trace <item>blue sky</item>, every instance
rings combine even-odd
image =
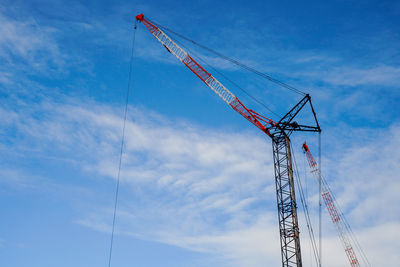
[[[323,172],[373,266],[396,266],[400,259],[398,252],[400,213],[396,205],[400,200],[399,164],[400,126],[398,111],[400,89],[400,3],[395,1],[281,1],[277,2],[255,1],[85,1],[4,1],[0,5],[0,204],[2,216],[0,223],[0,265],[8,267],[35,266],[107,266],[113,202],[119,155],[124,100],[128,76],[130,46],[135,16],[140,13],[165,26],[311,94],[322,128]],[[143,26],[138,26],[135,45],[132,93],[130,99],[112,266],[280,266],[280,257],[271,147],[269,139],[231,109],[159,44]],[[263,80],[200,50],[196,50],[215,68],[234,80],[278,114],[283,115],[300,97]],[[313,153],[317,154],[317,136],[310,134],[298,134],[292,138],[298,165],[308,192],[312,219],[316,218],[316,184],[306,170],[300,144],[306,139]],[[347,260],[328,215],[324,210],[323,262],[325,266],[346,266]],[[247,105],[274,120],[279,118],[258,105],[225,80],[220,80]],[[300,210],[301,236],[304,265],[313,266],[306,228]]]

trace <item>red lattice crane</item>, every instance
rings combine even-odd
[[[289,136],[295,131],[321,132],[311,101],[311,97],[307,94],[288,112],[277,122],[274,121],[248,108],[230,91],[212,75],[206,70],[184,50],[179,46],[157,26],[141,14],[136,16],[136,20],[142,22],[150,32],[164,47],[187,67],[226,103],[233,109],[270,137],[272,141],[278,214],[280,238],[282,263],[282,267],[297,266],[302,266],[296,199],[295,196],[295,187],[293,179],[293,168]],[[317,126],[300,125],[293,120],[300,111],[309,102]]]
[[[308,147],[305,142],[302,147],[306,155],[311,171],[317,180],[321,180],[321,187],[322,189],[321,194],[331,218],[331,219],[337,230],[342,244],[350,264],[353,267],[359,267],[360,265],[352,246],[350,240],[346,231],[346,228],[341,217],[343,216],[338,210],[335,205],[335,203],[332,197],[328,186],[325,181],[322,177],[318,166]]]

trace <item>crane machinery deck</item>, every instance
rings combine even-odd
[[[233,109],[271,138],[272,142],[278,214],[282,267],[302,266],[300,239],[295,192],[295,185],[293,179],[293,165],[292,160],[290,135],[296,131],[321,132],[321,130],[309,94],[304,94],[304,96],[298,103],[277,122],[262,115],[247,107],[230,91],[186,52],[179,46],[156,25],[146,18],[142,14],[136,15],[136,20],[142,22],[150,32],[164,47],[187,67],[226,103]],[[307,103],[309,104],[315,121],[314,126],[300,124],[293,120]]]

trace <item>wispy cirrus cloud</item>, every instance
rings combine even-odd
[[[236,239],[247,239],[238,234],[253,230],[245,230],[255,224],[264,225],[265,218],[261,220],[261,212],[251,216],[250,211],[265,210],[265,200],[275,200],[272,184],[272,171],[265,156],[265,140],[246,134],[232,134],[215,131],[186,123],[175,122],[176,127],[171,127],[171,122],[159,115],[146,112],[146,117],[141,111],[130,109],[131,118],[127,125],[127,135],[122,174],[122,184],[126,191],[133,193],[132,197],[125,197],[119,210],[119,233],[133,235],[142,239],[166,243],[197,251],[212,252],[221,242],[222,248],[231,258],[240,259],[227,251],[232,246],[240,251],[241,244]],[[116,148],[120,140],[121,119],[116,116],[115,110],[99,106],[89,109],[72,105],[54,105],[54,103],[45,102],[33,105],[23,112],[2,110],[2,115],[13,114],[15,119],[2,123],[5,127],[16,128],[22,139],[11,141],[16,153],[25,153],[27,148],[39,150],[35,154],[53,154],[68,158],[71,153],[81,161],[80,168],[91,176],[115,178],[116,170]],[[103,231],[108,229],[110,210],[102,208],[90,212],[77,221],[81,224]],[[36,113],[47,114],[43,120],[34,119]],[[273,212],[268,220],[276,219]],[[231,237],[226,231],[233,233],[236,237]],[[215,255],[223,253],[219,251]]]
[[[28,65],[33,71],[41,72],[49,70],[49,68],[59,70],[65,63],[65,55],[61,52],[59,47],[53,36],[57,29],[47,26],[41,26],[32,18],[24,19],[22,20],[9,17],[4,14],[0,14],[0,22],[2,26],[0,30],[0,57],[8,63],[8,65],[18,65],[19,68],[24,65]]]
[[[315,79],[321,80],[329,84],[336,86],[380,86],[391,86],[400,87],[400,68],[388,65],[383,65],[375,67],[351,67],[347,65],[340,66],[336,66],[328,70],[315,71],[311,70],[308,72],[298,73],[298,74],[311,77]]]
[[[347,210],[353,221],[361,225],[368,224],[380,224],[386,221],[400,221],[400,217],[397,213],[389,212],[392,210],[391,203],[398,201],[398,193],[400,190],[400,182],[392,177],[397,177],[397,171],[400,154],[397,150],[391,148],[400,145],[400,126],[394,125],[387,129],[372,133],[370,129],[366,129],[362,132],[356,132],[354,138],[359,138],[362,140],[371,140],[365,145],[359,145],[356,140],[349,144],[347,149],[336,155],[338,162],[333,161],[329,162],[329,176],[335,187],[339,201]]]
[[[279,265],[280,260],[274,185],[269,141],[250,133],[232,133],[186,122],[170,120],[161,115],[145,109],[130,108],[122,175],[121,199],[117,220],[117,234],[168,244],[222,258],[226,266],[242,266]],[[8,103],[0,108],[0,132],[6,136],[0,144],[4,152],[3,159],[9,166],[0,176],[9,178],[6,182],[28,187],[35,182],[35,168],[29,169],[7,158],[16,158],[25,163],[42,157],[48,167],[56,162],[63,162],[58,171],[75,170],[68,179],[77,176],[85,181],[94,180],[93,185],[115,179],[122,124],[120,111],[114,107],[89,100],[67,99],[61,94],[55,100],[40,91],[37,84],[25,82],[25,90],[37,89],[31,98],[14,95]],[[345,147],[339,158],[329,157],[330,162],[324,162],[332,185],[340,203],[354,224],[354,229],[375,265],[396,266],[399,260],[393,245],[397,243],[398,213],[391,211],[392,203],[398,203],[398,156],[392,149],[398,146],[399,127],[395,124],[389,131],[373,129],[380,139]],[[256,58],[259,64],[249,61],[251,65],[274,72],[294,74],[288,66],[295,62],[295,68],[304,67],[305,71],[294,75],[346,88],[370,84],[396,86],[398,69],[383,63],[378,66],[362,66],[350,64],[338,56],[330,56],[323,51],[306,51],[294,48],[286,50],[275,43],[267,47],[260,45],[259,32],[252,32],[243,27],[234,27],[234,32],[226,32],[224,38],[214,38],[216,48],[225,39],[237,38],[223,52],[241,59]],[[0,77],[3,85],[21,82],[12,75],[18,74],[27,64],[29,71],[42,72],[49,69],[59,69],[66,64],[66,57],[56,39],[57,27],[41,26],[33,19],[16,19],[3,15],[0,20],[5,26],[1,31],[0,56],[6,61],[8,68],[18,64],[12,71],[5,69]],[[97,188],[90,188],[93,206],[76,208],[81,212],[70,221],[109,234],[112,211],[100,198],[96,198]],[[101,27],[99,21],[89,21],[78,25],[92,34],[95,30],[98,37],[92,41],[117,45],[126,33],[115,24]],[[144,42],[151,44],[137,49],[138,56],[172,64],[180,64],[158,44],[150,34],[142,28]],[[323,253],[331,266],[342,266],[347,263],[335,232],[330,229],[323,241],[329,253]],[[338,103],[339,108],[353,109],[363,100],[362,88]],[[60,182],[59,174],[54,174],[45,169],[47,178],[58,185],[58,193],[67,187]],[[229,66],[213,57],[208,57],[218,68],[229,70]],[[342,139],[329,139],[333,146],[342,146]],[[334,130],[342,133],[350,125],[345,123]],[[244,49],[236,49],[243,43],[254,44]],[[305,228],[302,232],[302,242],[307,244]],[[322,113],[329,117],[333,115],[323,107]],[[358,133],[348,133],[354,138],[362,138]],[[314,71],[315,64],[326,65]],[[362,134],[369,135],[373,130],[368,129]],[[45,182],[40,187],[54,187]],[[77,193],[74,198],[83,200]],[[336,255],[343,255],[341,262]],[[249,36],[256,36],[248,41]]]
[[[32,15],[22,16],[16,12],[10,12],[14,9],[0,9],[0,22],[2,26],[0,30],[0,59],[5,63],[0,66],[0,82],[4,84],[18,83],[22,80],[29,82],[30,79],[25,79],[25,76],[32,75],[36,77],[56,79],[67,76],[72,71],[79,71],[87,74],[92,75],[92,64],[73,47],[65,44],[65,40],[71,32],[85,32],[85,34],[89,34],[93,32],[93,24],[82,22],[75,22],[49,23],[42,18]]]
[[[130,116],[127,126],[127,135],[121,179],[122,191],[118,217],[117,233],[147,240],[164,243],[224,258],[227,266],[257,266],[263,262],[278,263],[280,258],[277,233],[275,195],[271,160],[268,156],[269,144],[265,140],[247,133],[227,133],[184,122],[172,121],[151,111],[145,112],[131,108],[129,112]],[[117,110],[110,106],[65,100],[60,103],[45,97],[41,103],[24,104],[22,99],[19,108],[11,106],[3,107],[1,113],[12,120],[2,120],[2,132],[15,128],[16,138],[2,144],[3,148],[13,148],[13,153],[20,153],[22,158],[25,152],[35,150],[35,157],[42,155],[64,158],[74,158],[74,162],[64,162],[79,167],[81,174],[94,178],[101,184],[102,178],[115,179],[122,122]],[[325,163],[324,169],[333,170],[340,165],[339,171],[333,172],[336,178],[328,177],[340,203],[355,225],[354,229],[367,250],[378,250],[380,255],[385,255],[385,246],[377,249],[373,242],[387,243],[377,237],[373,240],[367,236],[386,223],[396,224],[398,217],[387,217],[386,213],[391,209],[389,204],[398,201],[396,190],[397,183],[393,180],[395,169],[387,166],[396,166],[397,158],[389,149],[398,143],[398,127],[394,126],[389,139],[394,142],[381,142],[348,148],[347,155],[336,161]],[[112,212],[108,207],[99,206],[87,208],[75,222],[102,232],[109,232]],[[342,254],[336,235],[333,231],[325,237],[326,246]],[[388,157],[376,158],[375,153],[381,149]],[[380,205],[370,205],[378,201],[389,208],[384,210]],[[381,182],[392,184],[390,188],[380,186]],[[371,220],[371,216],[381,216],[382,220]],[[378,265],[380,256],[370,260]],[[341,266],[340,262],[332,262],[330,266]],[[371,175],[382,177],[371,181]],[[368,168],[363,167],[363,162],[368,162]],[[305,230],[302,239],[306,240]]]

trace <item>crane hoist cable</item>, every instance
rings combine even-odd
[[[319,197],[319,201],[318,208],[319,222],[318,227],[319,225],[319,256],[320,264],[319,266],[321,267],[322,261],[322,189],[321,162],[321,133],[319,133],[318,136],[318,155],[319,175],[318,183]]]
[[[129,99],[131,86],[133,67],[134,49],[135,39],[136,37],[137,21],[135,21],[134,29],[132,39],[131,48],[131,52],[129,68],[128,80],[126,92],[124,111],[123,122],[121,141],[120,147],[119,160],[118,166],[117,179],[114,199],[113,216],[111,233],[109,251],[108,263],[108,267],[112,266],[111,265],[112,255],[113,249],[114,235],[116,220],[116,216],[118,203],[119,191],[120,182],[120,178],[122,163],[123,151],[125,143],[125,136],[126,124],[128,109]]]
[[[320,266],[321,264],[319,255],[320,253],[317,247],[311,220],[308,207],[306,194],[304,192],[302,183],[297,165],[295,154],[293,150],[293,146],[292,145],[291,149],[293,157],[293,166],[295,177],[298,179],[295,179],[300,196],[301,203],[303,207],[305,219],[307,224],[307,229],[309,234],[310,240],[310,244],[312,248],[312,252],[314,256],[314,259],[316,263],[316,266]]]

